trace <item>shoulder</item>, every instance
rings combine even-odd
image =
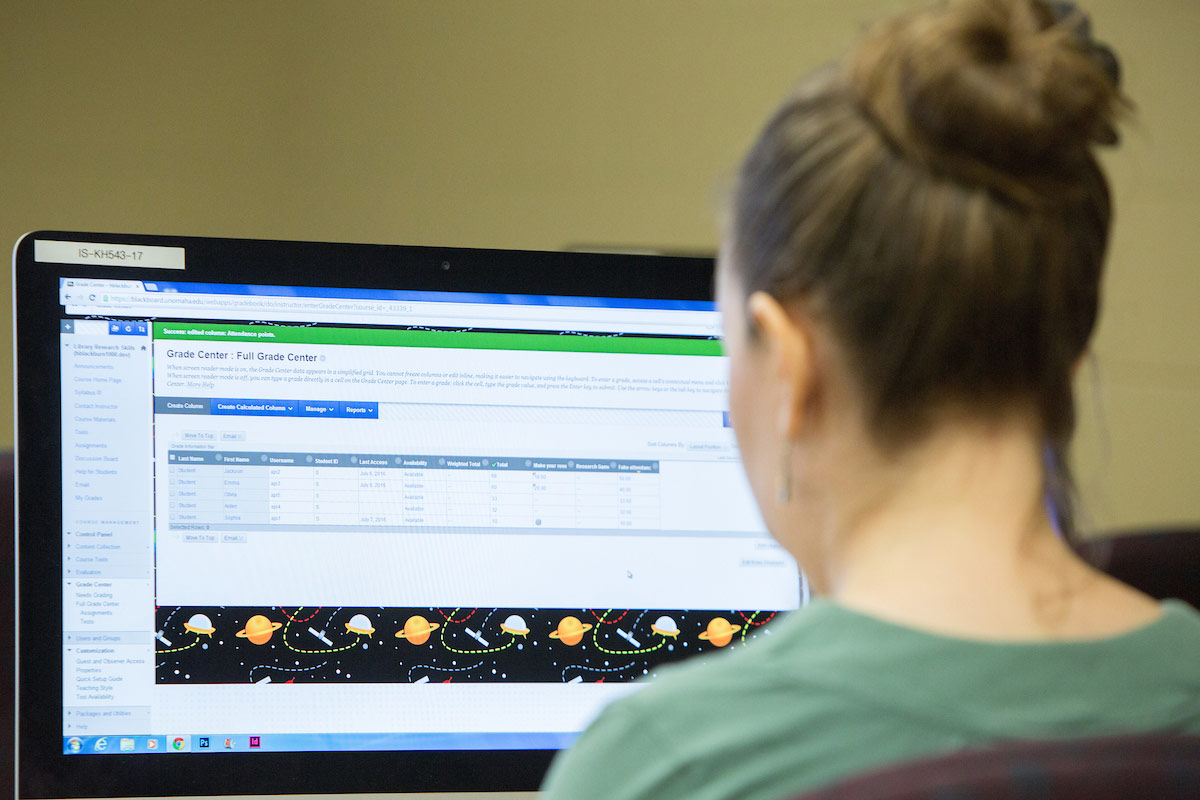
[[[731,707],[744,707],[760,696],[778,700],[780,690],[795,689],[820,680],[821,664],[837,658],[856,640],[865,644],[865,640],[848,630],[838,608],[822,603],[792,613],[761,629],[754,641],[736,650],[712,652],[664,669],[641,690],[614,705],[622,714],[658,720],[660,729],[682,727],[691,739],[695,732],[691,727],[692,717],[702,717],[709,721]]]
[[[1200,611],[1183,601],[1171,599],[1162,602],[1164,619],[1181,632],[1186,632],[1191,635],[1187,638],[1200,638]]]
[[[545,787],[548,800],[602,798],[693,798],[746,795],[737,789],[775,775],[804,771],[781,768],[782,763],[802,767],[808,749],[824,747],[832,737],[797,737],[797,728],[839,719],[847,710],[838,694],[822,691],[806,677],[812,674],[797,655],[807,649],[811,628],[823,625],[824,611],[808,608],[776,623],[752,645],[735,652],[718,652],[663,670],[661,675],[637,692],[607,707],[574,744],[555,761]]]
[[[911,630],[820,602],[771,625],[771,633],[737,652],[720,652],[663,670],[661,676],[636,693],[611,705],[555,763],[547,782],[547,800],[714,798],[783,797],[869,766],[1002,738],[1097,735],[1143,730],[1196,730],[1200,722],[1200,675],[1194,666],[1200,655],[1200,614],[1181,603],[1166,603],[1162,620],[1132,634],[1092,643],[1010,644],[957,640]]]

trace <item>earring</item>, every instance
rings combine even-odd
[[[789,440],[785,445],[777,491],[777,499],[779,503],[785,505],[790,502],[792,493],[792,444]]]

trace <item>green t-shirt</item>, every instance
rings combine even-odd
[[[817,601],[768,627],[771,632],[739,652],[718,652],[670,669],[642,690],[609,706],[553,765],[545,785],[547,800],[584,800],[752,798],[779,800],[867,769],[998,740],[1102,736],[1155,730],[1200,734],[1200,613],[1182,602],[1166,601],[1162,619],[1135,631],[1106,639],[1068,642],[994,643],[932,635],[857,613],[829,601]]]

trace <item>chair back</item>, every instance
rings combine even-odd
[[[1085,540],[1076,545],[1076,552],[1110,575],[1158,599],[1175,598],[1183,600],[1200,609],[1200,528],[1178,528],[1121,532]]]
[[[15,566],[14,535],[15,522],[14,501],[14,465],[12,452],[0,451],[0,558],[3,562],[3,567],[0,571],[0,619],[14,620]],[[14,767],[14,725],[15,629],[10,628],[0,640],[0,719],[7,720],[9,724],[0,726],[0,781],[7,780],[9,786],[13,785]]]
[[[1097,739],[1005,743],[999,746],[961,751],[877,769],[802,796],[795,800],[1195,800],[1200,797],[1200,736],[1139,735]]]

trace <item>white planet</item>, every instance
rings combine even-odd
[[[501,631],[515,635],[525,636],[530,632],[523,617],[516,615],[509,615],[501,625]]]
[[[369,635],[374,633],[375,629],[367,616],[362,614],[355,614],[345,626],[348,632],[363,635]]]
[[[663,636],[672,637],[676,637],[680,632],[674,619],[669,616],[660,616],[651,626],[652,632]]]
[[[192,616],[184,625],[185,630],[198,634],[202,634],[211,636],[215,629],[209,617],[205,614],[197,613]]]

